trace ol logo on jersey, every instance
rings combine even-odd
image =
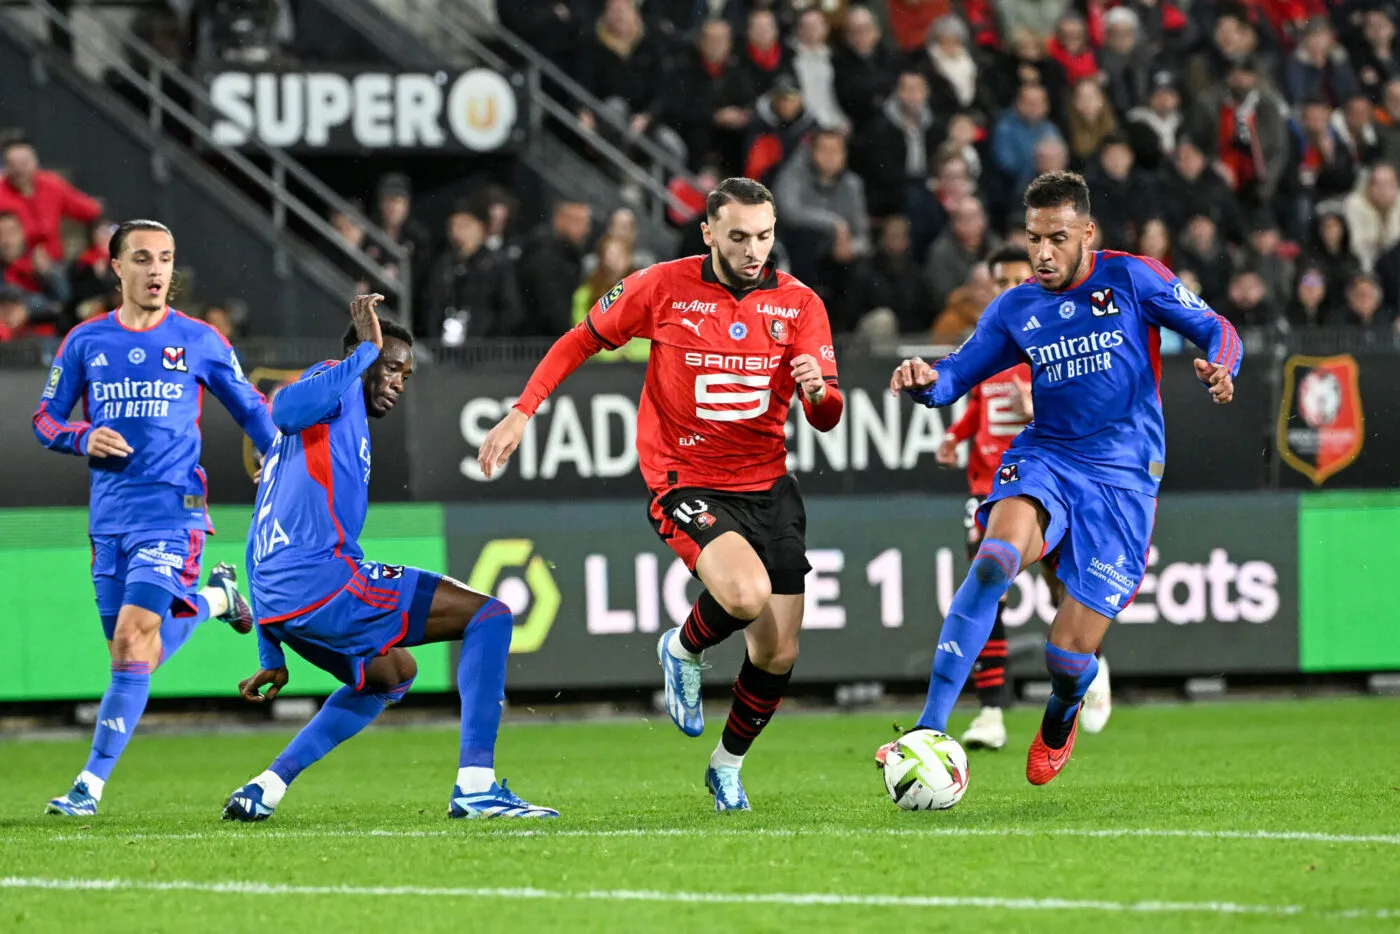
[[[1105,288],[1091,292],[1091,313],[1096,317],[1114,316],[1119,315],[1120,311],[1115,302],[1112,288]]]
[[[168,346],[163,348],[161,361],[164,369],[182,372],[188,372],[185,355],[185,347]]]

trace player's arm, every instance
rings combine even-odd
[[[274,440],[277,430],[272,421],[266,399],[245,377],[232,347],[222,335],[210,328],[206,340],[205,371],[201,381],[211,390],[253,442],[260,453],[265,453]]]
[[[914,400],[928,407],[943,407],[951,404],[987,378],[1020,362],[1020,351],[1002,322],[999,310],[1001,301],[999,296],[984,311],[971,337],[958,349],[931,366],[919,358],[904,361],[895,371],[891,381],[891,392],[908,391]]]
[[[280,643],[267,627],[259,625],[255,627],[258,635],[259,671],[249,678],[243,680],[238,684],[240,697],[250,702],[259,703],[274,699],[289,680],[284,653]],[[261,688],[268,685],[268,691],[263,695]]]
[[[827,432],[838,424],[844,409],[844,399],[839,387],[836,359],[826,309],[821,299],[814,294],[804,307],[799,319],[792,363],[792,373],[800,391],[804,414],[808,422],[819,431]]]
[[[287,435],[294,435],[314,425],[329,421],[339,414],[342,397],[378,359],[380,348],[369,342],[361,342],[350,356],[332,364],[310,370],[295,382],[285,386],[275,394],[271,409],[271,419],[277,430]]]
[[[1151,323],[1166,327],[1184,336],[1206,352],[1205,359],[1197,358],[1194,363],[1197,376],[1208,389],[1214,402],[1224,404],[1233,400],[1233,380],[1238,374],[1243,359],[1243,344],[1234,326],[1226,319],[1211,309],[1207,303],[1189,291],[1176,277],[1160,272],[1146,262],[1138,262],[1132,272],[1138,300],[1144,314]]]
[[[583,321],[559,338],[536,367],[512,410],[485,436],[478,454],[478,465],[488,479],[504,464],[519,445],[527,422],[554,390],[586,360],[604,350],[617,350],[634,337],[651,337],[653,319],[650,293],[661,273],[649,268],[626,277],[595,303]]]
[[[32,418],[33,429],[38,440],[48,449],[79,456],[88,456],[88,443],[96,434],[98,443],[94,445],[92,456],[102,457],[111,452],[123,457],[131,451],[119,434],[111,429],[93,429],[89,422],[68,418],[86,386],[85,366],[80,353],[69,339],[65,339],[56,357],[38,406]],[[106,450],[115,441],[120,443],[113,451]]]

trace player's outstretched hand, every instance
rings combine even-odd
[[[478,456],[478,464],[484,476],[489,479],[493,476],[496,470],[503,467],[520,444],[528,418],[525,414],[517,409],[512,408],[502,420],[491,430],[483,441]]]
[[[934,384],[937,380],[938,374],[929,364],[918,357],[914,357],[905,360],[894,370],[890,385],[891,393],[896,396],[902,391],[923,389]]]
[[[382,337],[380,325],[375,309],[377,303],[384,300],[384,296],[377,293],[357,295],[351,303],[351,314],[356,330],[357,338],[362,342],[369,342],[382,349]]]
[[[957,439],[950,433],[945,436],[936,452],[936,463],[945,466],[955,466],[957,461]]]
[[[107,427],[99,427],[92,430],[87,438],[87,456],[101,458],[112,456],[124,458],[134,451],[119,432]]]
[[[255,703],[260,703],[274,699],[280,691],[288,682],[289,676],[286,668],[261,669],[253,676],[240,682],[238,687],[240,695],[244,700]],[[260,689],[264,686],[269,686],[266,693],[262,694]]]
[[[1207,385],[1214,402],[1218,404],[1226,404],[1232,401],[1234,392],[1233,381],[1226,366],[1216,364],[1212,364],[1198,357],[1194,362],[1195,371],[1199,380]]]
[[[793,378],[809,401],[815,404],[821,401],[825,393],[825,381],[821,371],[821,366],[815,357],[810,354],[803,354],[794,358],[791,363]]]

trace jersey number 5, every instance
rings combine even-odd
[[[771,399],[770,378],[765,375],[746,375],[721,373],[696,376],[695,387],[696,418],[710,421],[738,421],[756,418],[768,411]],[[750,387],[755,391],[738,391],[718,387]],[[721,405],[745,406],[742,408],[706,408]]]

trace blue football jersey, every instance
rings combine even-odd
[[[1165,469],[1165,437],[1160,395],[1160,327],[1170,328],[1204,349],[1209,360],[1227,367],[1232,377],[1238,374],[1244,349],[1235,328],[1155,260],[1111,251],[1090,253],[1091,274],[1075,288],[1054,292],[1030,281],[1001,294],[987,307],[971,337],[957,351],[934,364],[939,377],[934,386],[913,395],[932,407],[949,405],[986,378],[1020,362],[1029,363],[1033,373],[1034,418],[1012,444],[1009,452],[1043,449],[1055,453],[1099,483],[1156,495]]]
[[[90,458],[90,532],[97,535],[159,529],[212,529],[206,509],[207,479],[199,463],[203,443],[199,425],[204,389],[210,389],[259,448],[266,451],[275,434],[264,397],[244,377],[232,346],[213,328],[170,307],[155,325],[139,332],[123,325],[115,311],[90,319],[71,330],[60,347],[32,423],[38,440],[50,449],[84,457],[89,433],[100,426],[117,430],[133,450],[127,457]],[[75,406],[81,400],[84,420],[69,420]]]
[[[279,433],[264,463],[247,550],[251,587],[260,624],[277,622],[299,616],[327,602],[356,578],[363,553],[358,542],[367,515],[371,457],[371,444],[361,376],[377,360],[379,349],[366,341],[344,360],[324,362],[306,370],[298,381],[280,389],[273,399],[272,416]]]

